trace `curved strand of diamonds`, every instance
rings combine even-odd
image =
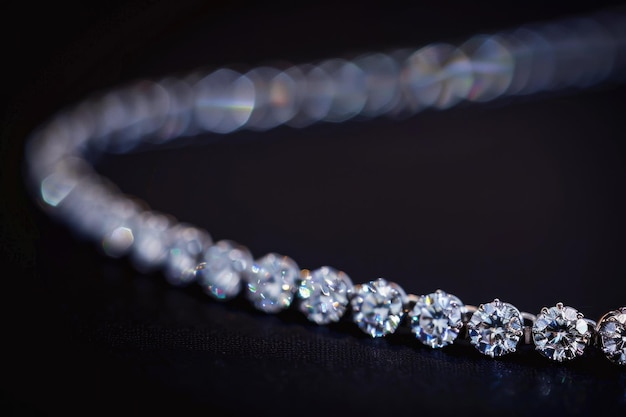
[[[213,242],[208,232],[152,210],[132,196],[124,195],[111,183],[96,173],[86,156],[104,152],[127,152],[143,143],[161,143],[209,132],[223,134],[242,128],[264,130],[283,124],[299,128],[321,121],[341,122],[356,117],[407,116],[429,108],[446,109],[461,101],[484,102],[505,96],[524,95],[565,88],[583,88],[623,76],[626,65],[626,15],[603,13],[592,16],[523,27],[493,35],[475,35],[459,46],[437,43],[413,50],[366,54],[352,60],[336,59],[285,68],[258,67],[242,74],[226,68],[154,81],[143,81],[104,93],[61,112],[31,135],[27,151],[27,172],[32,191],[44,210],[83,237],[99,243],[106,254],[113,257],[127,256],[141,273],[161,269],[169,282],[180,287],[195,281],[214,299],[229,300],[243,291],[254,306],[264,312],[277,313],[295,303],[307,319],[322,326],[340,320],[348,310],[358,327],[374,338],[392,334],[405,323],[420,342],[434,349],[452,344],[465,329],[471,344],[488,357],[498,357],[516,351],[519,342],[533,343],[540,354],[559,363],[580,357],[588,346],[594,343],[612,363],[626,365],[626,306],[607,312],[596,324],[571,307],[559,303],[542,309],[536,317],[498,299],[475,307],[463,304],[458,297],[440,290],[424,295],[407,294],[400,286],[382,277],[355,286],[347,274],[328,266],[304,271],[288,256],[272,253],[255,260],[247,247],[228,240]]]

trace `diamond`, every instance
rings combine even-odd
[[[510,353],[515,352],[517,344],[522,336],[523,320],[520,311],[512,305],[496,299],[493,302],[485,304],[481,304],[478,308],[472,315],[467,325],[471,344],[478,349],[479,352],[491,357],[498,357]]]
[[[165,215],[153,213],[154,212],[146,211],[139,215],[134,228],[132,229],[134,236],[134,242],[131,251],[131,259],[136,269],[142,272],[149,272],[163,265],[167,258],[169,247],[169,236],[172,220]]]
[[[299,307],[309,320],[319,324],[326,324],[337,321],[342,317],[345,312],[354,288],[351,280],[348,275],[331,267],[325,266],[313,271],[303,271],[303,278],[298,289],[298,293],[300,300]]]
[[[573,359],[583,354],[585,348],[589,342],[591,334],[588,324],[583,315],[573,308],[565,306],[561,303],[557,303],[556,307],[544,307],[541,311],[532,327],[533,340],[537,350],[549,359],[560,362]]]
[[[468,57],[471,63],[473,79],[467,97],[470,100],[483,102],[491,100],[502,95],[509,87],[513,79],[513,57],[506,45],[504,40],[500,40],[494,36],[478,35],[465,42],[460,48]]]
[[[94,228],[91,232],[95,235],[96,239],[101,239],[102,248],[106,254],[112,257],[120,257],[131,251],[135,239],[133,230],[136,224],[140,209],[136,203],[124,198],[118,198],[108,205],[97,203],[98,198],[90,199],[89,203],[94,205],[86,208],[81,204],[73,209],[76,215],[71,217],[82,223],[81,229],[87,232],[89,225]]]
[[[253,259],[249,251],[244,247],[230,241],[222,240],[209,247],[204,255],[203,262],[196,267],[195,276],[197,281],[207,293],[217,299],[223,300],[236,296],[239,292],[241,288],[241,276],[244,271],[252,265]]]
[[[425,107],[448,108],[460,101],[467,98],[473,83],[473,76],[472,65],[469,59],[462,50],[452,45],[440,43],[426,46],[413,53],[405,62],[405,73],[403,77],[403,86],[409,106],[417,110]]]
[[[356,287],[355,296],[351,301],[351,305],[354,313],[353,318],[354,322],[358,325],[361,330],[373,337],[381,337],[395,332],[399,325],[404,315],[404,306],[407,302],[407,296],[403,289],[398,285],[392,282],[388,282],[383,277],[363,284]]]
[[[435,292],[427,295],[423,295],[418,298],[414,307],[409,314],[411,327],[412,331],[420,342],[432,348],[440,348],[450,344],[456,339],[463,324],[462,318],[464,306],[460,299],[455,296],[439,290]]]
[[[609,360],[619,365],[626,365],[626,306],[619,309],[605,314],[600,320],[597,331],[599,338],[600,348]]]
[[[254,108],[255,102],[255,86],[247,77],[229,69],[218,69],[197,82],[193,87],[195,95],[194,116],[199,126],[208,132],[223,133],[229,133],[242,127],[248,120]]]
[[[247,297],[257,309],[269,313],[275,313],[290,306],[297,288],[297,281],[299,280],[300,270],[298,266],[291,258],[273,253],[270,253],[255,261],[249,269],[245,271],[244,278],[247,283]]]
[[[185,224],[179,224],[173,228],[171,233],[169,250],[164,268],[164,273],[169,283],[176,286],[186,285],[193,281],[196,277],[195,270],[201,260],[201,257],[212,242],[210,235],[207,232]]]

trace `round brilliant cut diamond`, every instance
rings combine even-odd
[[[344,314],[349,303],[349,298],[353,292],[353,285],[351,280],[348,275],[331,267],[325,266],[313,271],[306,271],[298,289],[298,294],[301,301],[299,305],[301,311],[306,315],[309,320],[319,324],[325,324],[338,321]]]
[[[171,220],[165,215],[148,212],[144,212],[139,215],[133,230],[134,240],[131,252],[131,258],[134,265],[137,269],[143,272],[149,272],[159,267],[166,261],[169,249],[168,244],[169,236],[171,225]]]
[[[407,298],[406,294],[402,288],[393,282],[389,282],[382,278],[360,285],[356,287],[355,295],[351,302],[354,320],[361,330],[373,337],[381,337],[395,332],[399,325],[404,314],[404,306],[407,302]]]
[[[171,231],[171,241],[164,269],[164,273],[167,279],[172,285],[179,286],[187,285],[195,279],[196,273],[196,268],[200,262],[201,257],[212,241],[210,235],[206,232],[191,226],[184,224],[179,224]]]
[[[533,340],[538,351],[545,356],[550,359],[560,362],[573,359],[583,354],[585,348],[589,342],[591,334],[588,324],[583,315],[573,308],[565,306],[561,303],[557,303],[555,307],[548,308],[544,307],[541,311],[532,327]]]
[[[420,342],[432,348],[440,348],[450,344],[456,339],[463,324],[462,318],[464,306],[460,299],[455,296],[439,290],[435,292],[427,295],[420,296],[411,312],[409,314],[411,327],[412,331]]]
[[[238,294],[241,288],[241,275],[252,264],[253,260],[252,256],[246,248],[230,241],[222,240],[209,247],[205,253],[204,258],[202,263],[196,267],[195,276],[197,281],[207,293],[216,298],[222,300],[234,297]]]
[[[620,309],[607,313],[600,321],[598,325],[599,344],[601,349],[608,359],[619,365],[626,365],[626,307],[621,307]]]
[[[300,272],[298,265],[290,257],[279,255],[274,253],[270,253],[254,262],[251,267],[245,271],[244,278],[247,283],[247,296],[256,308],[267,313],[275,313],[290,306],[297,288]]]
[[[470,320],[467,324],[471,344],[477,348],[480,352],[491,357],[497,357],[509,353],[515,352],[517,343],[522,335],[523,321],[520,311],[512,305],[496,299],[493,302],[485,304],[481,304],[473,314]]]
[[[80,210],[74,218],[79,218],[86,215],[92,218],[87,222],[90,224],[99,224],[102,236],[102,247],[105,253],[112,257],[119,257],[129,252],[132,248],[135,239],[133,229],[135,225],[140,209],[134,202],[117,200],[109,207],[105,209],[97,204],[95,209],[84,210]]]

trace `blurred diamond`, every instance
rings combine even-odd
[[[306,271],[298,290],[298,294],[301,301],[299,305],[301,311],[306,315],[309,320],[319,324],[325,324],[338,321],[344,314],[349,303],[349,298],[353,291],[353,285],[348,275],[341,271],[338,271],[333,268],[326,266],[313,271]]]
[[[170,238],[171,241],[165,265],[164,272],[167,280],[173,285],[179,286],[188,284],[195,279],[195,270],[201,261],[201,257],[212,242],[210,236],[207,232],[185,224],[179,224],[171,231]]]
[[[171,224],[170,219],[164,215],[147,211],[140,214],[133,229],[134,235],[134,242],[131,253],[131,259],[135,267],[142,272],[147,272],[159,267],[164,263],[168,255],[169,245],[169,235]]]
[[[392,282],[389,282],[382,278],[360,285],[356,287],[355,296],[351,301],[351,305],[354,313],[353,320],[359,327],[363,331],[373,337],[381,337],[395,332],[399,325],[404,314],[404,306],[407,301],[407,296],[403,289],[398,285]]]
[[[249,251],[244,247],[230,241],[222,240],[209,247],[206,251],[203,258],[203,262],[196,267],[195,276],[197,281],[207,293],[217,299],[223,300],[231,298],[237,295],[241,288],[241,274],[253,264],[253,258]]]
[[[245,271],[244,277],[247,283],[247,297],[257,309],[269,313],[273,313],[278,312],[289,307],[296,291],[300,274],[300,270],[298,266],[291,258],[273,253],[270,253],[255,261],[250,268]]]

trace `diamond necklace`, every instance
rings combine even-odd
[[[425,295],[407,294],[399,285],[382,278],[355,285],[346,273],[327,266],[313,270],[301,269],[293,259],[273,252],[255,260],[246,247],[229,240],[213,242],[208,232],[150,209],[96,173],[88,158],[103,152],[127,152],[144,143],[161,143],[204,133],[226,134],[239,129],[266,130],[283,124],[301,128],[322,121],[342,122],[357,117],[408,116],[425,109],[446,109],[462,101],[485,102],[506,96],[517,96],[574,87],[584,88],[615,79],[626,70],[626,15],[606,13],[524,27],[492,35],[478,35],[457,46],[443,43],[431,44],[418,49],[366,54],[350,60],[336,59],[284,68],[256,67],[242,74],[226,68],[151,81],[143,81],[115,89],[60,112],[31,135],[27,151],[27,175],[34,195],[46,212],[81,235],[101,244],[105,254],[116,258],[128,256],[139,272],[160,270],[172,285],[183,286],[196,282],[215,300],[229,300],[243,292],[256,309],[273,314],[294,305],[312,322],[322,326],[340,320],[348,310],[360,330],[375,338],[392,334],[401,326],[407,326],[420,342],[432,348],[444,348],[464,333],[479,352],[493,358],[514,352],[520,343],[534,344],[540,354],[559,363],[581,357],[589,346],[600,349],[613,364],[626,365],[626,307],[615,308],[593,322],[576,309],[560,302],[533,315],[499,299],[476,306],[466,305],[457,297],[441,290]]]

